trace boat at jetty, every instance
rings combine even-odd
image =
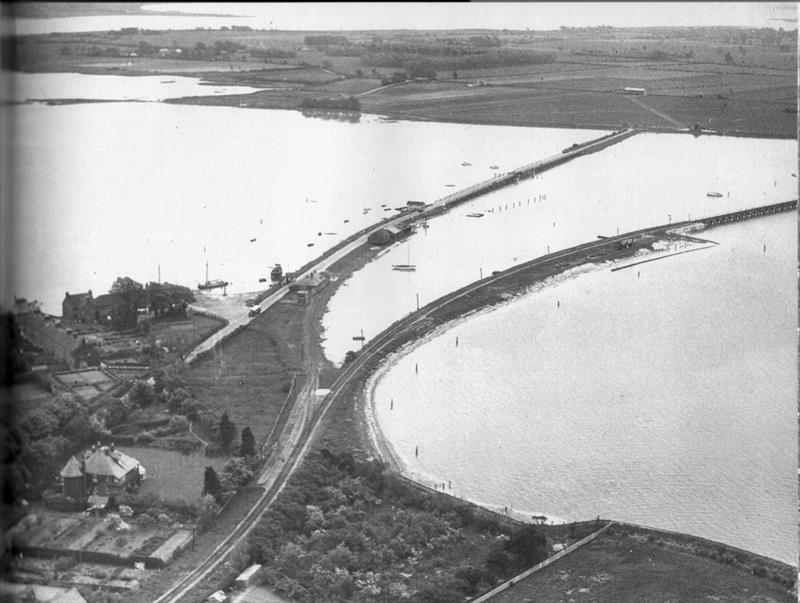
[[[209,290],[217,288],[222,288],[228,286],[229,284],[228,282],[220,279],[214,279],[216,280],[205,281],[207,282],[198,285],[198,290]]]
[[[708,194],[707,192],[707,197],[718,198],[724,197],[723,196],[721,193],[717,192],[709,192]]]
[[[230,283],[226,281],[220,279],[210,280],[208,278],[208,261],[206,264],[206,278],[205,283],[198,283],[198,289],[202,291],[205,290],[210,290],[218,288],[222,288],[227,287]]]

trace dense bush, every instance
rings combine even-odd
[[[492,530],[503,531],[497,522],[481,520],[468,504],[417,487],[389,471],[378,460],[358,461],[352,454],[323,450],[308,457],[278,500],[254,529],[248,541],[248,562],[266,564],[264,578],[273,588],[299,601],[339,600],[372,601],[378,600],[459,601],[489,587],[493,580],[526,563],[545,537],[533,529],[496,539]],[[459,557],[455,564],[449,557],[454,549],[465,545],[465,529],[476,533],[475,525],[483,525],[488,529],[480,532],[490,545],[467,560]],[[400,572],[409,572],[415,576],[410,582]]]

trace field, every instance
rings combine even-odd
[[[796,32],[716,28],[572,29],[548,32],[524,31],[334,32],[348,41],[332,47],[307,45],[306,32],[243,30],[207,30],[128,33],[57,34],[19,38],[16,59],[10,66],[23,71],[75,71],[87,73],[182,74],[204,77],[215,84],[242,85],[270,89],[249,95],[196,97],[172,102],[274,108],[298,108],[304,98],[355,94],[360,97],[363,111],[400,118],[508,125],[607,128],[627,124],[659,128],[674,128],[699,125],[735,135],[796,137]],[[147,56],[130,57],[141,42],[171,52],[180,47],[186,56],[195,46],[238,45],[232,50],[192,60]],[[382,80],[420,61],[438,65],[434,81],[411,77],[402,84],[362,95],[380,86]],[[632,102],[620,93],[624,87],[646,87],[648,95]],[[263,58],[258,53],[271,52],[280,58]],[[518,56],[531,56],[529,63]]]
[[[262,444],[271,430],[287,397],[293,373],[300,373],[300,345],[293,343],[300,340],[300,313],[292,311],[295,307],[285,304],[276,304],[233,336],[217,354],[199,359],[183,375],[195,393],[198,402],[218,413],[227,412],[239,432],[245,427],[250,427],[258,445]],[[295,386],[300,386],[302,373]]]
[[[699,557],[645,538],[626,535],[618,530],[602,535],[597,539],[540,571],[493,598],[498,603],[590,601],[646,601],[651,602],[712,600],[717,601],[795,601],[788,588],[766,578],[752,575],[724,562]]]
[[[218,473],[227,460],[227,457],[206,457],[201,450],[186,454],[177,451],[146,447],[119,447],[118,449],[138,460],[146,470],[146,479],[138,490],[139,494],[152,493],[167,502],[186,502],[192,504],[200,501],[203,485],[204,471],[207,466],[213,466]]]

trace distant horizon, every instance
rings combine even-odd
[[[167,11],[201,13],[227,13],[258,21],[260,27],[287,30],[378,30],[499,29],[549,31],[567,27],[586,27],[609,26],[617,28],[660,27],[741,27],[797,29],[798,4],[789,2],[666,2],[644,3],[622,2],[510,2],[336,3],[318,3],[166,3],[141,4],[143,10],[155,13]]]
[[[562,27],[581,28],[608,26],[616,29],[710,27],[759,28],[797,30],[798,5],[790,2],[666,2],[644,3],[620,2],[481,2],[367,3],[359,2],[337,3],[130,3],[140,13],[112,14],[99,5],[96,14],[71,17],[26,17],[19,20],[55,20],[125,17],[129,19],[159,20],[157,29],[189,29],[201,25],[207,18],[209,26],[216,29],[230,19],[229,25],[248,25],[254,29],[289,31],[493,30],[538,31],[555,31]],[[87,8],[106,3],[85,3]]]

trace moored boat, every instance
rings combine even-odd
[[[206,279],[204,283],[198,283],[198,290],[202,290],[201,291],[227,287],[230,283],[221,279],[217,279],[211,280],[208,279],[208,261],[206,264]]]

